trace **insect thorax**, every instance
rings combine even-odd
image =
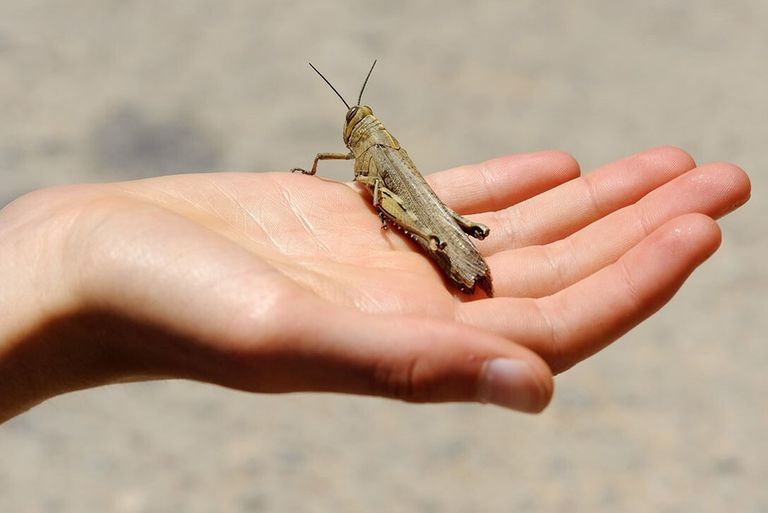
[[[346,145],[351,149],[356,156],[363,154],[369,147],[376,145],[382,145],[391,147],[396,149],[400,147],[398,142],[375,116],[371,114],[364,117],[357,122],[350,132],[348,140],[345,141]]]

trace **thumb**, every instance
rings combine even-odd
[[[294,318],[287,323],[283,320],[281,333],[239,362],[250,361],[249,368],[228,376],[223,385],[260,392],[322,391],[382,396],[413,402],[473,401],[494,404],[525,412],[538,412],[544,409],[552,396],[553,384],[551,371],[541,358],[528,349],[491,333],[453,321],[414,316],[370,314],[334,306],[318,300],[292,311]]]

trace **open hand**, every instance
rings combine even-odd
[[[121,380],[183,377],[256,392],[327,391],[388,396],[411,401],[483,401],[531,412],[543,409],[552,395],[552,376],[605,347],[662,306],[697,266],[717,249],[721,235],[714,220],[748,200],[750,184],[743,170],[722,162],[697,167],[688,155],[674,148],[659,148],[614,162],[582,177],[572,157],[556,152],[515,155],[433,174],[427,179],[449,207],[491,228],[488,238],[476,244],[491,267],[496,298],[468,297],[454,289],[428,257],[396,230],[383,230],[366,191],[358,186],[290,173],[230,173],[179,175],[112,184],[67,186],[39,191],[21,198],[0,213],[0,236],[5,264],[0,266],[0,304],[8,304],[8,283],[24,290],[15,302],[19,319],[0,335],[0,376],[0,419],[49,396],[82,387]],[[8,379],[29,389],[22,403],[10,404]],[[29,368],[49,368],[29,377]]]

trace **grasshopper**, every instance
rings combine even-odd
[[[351,107],[329,81],[310,63],[311,67],[334,91],[348,109],[343,132],[343,140],[349,151],[345,153],[317,153],[310,170],[295,168],[291,170],[314,176],[319,160],[354,160],[354,180],[366,186],[372,196],[373,206],[377,209],[384,229],[390,222],[409,236],[427,252],[452,282],[464,293],[471,294],[478,285],[489,297],[493,296],[492,280],[488,266],[467,235],[481,240],[488,236],[489,228],[463,217],[444,204],[430,187],[399,143],[375,116],[369,106],[361,104],[362,95],[375,65],[374,60],[361,89],[357,104]]]

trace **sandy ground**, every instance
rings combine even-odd
[[[532,417],[474,405],[413,406],[384,400],[323,395],[254,396],[191,383],[172,382],[118,386],[59,397],[0,427],[0,512],[305,512],[632,511],[768,512],[768,385],[766,233],[766,137],[768,133],[768,4],[761,0],[711,1],[482,2],[470,9],[465,2],[377,2],[73,0],[68,1],[3,0],[0,4],[0,205],[29,190],[53,184],[117,179],[202,170],[280,170],[307,163],[317,150],[339,150],[343,108],[305,64],[310,59],[352,97],[374,56],[380,60],[365,96],[425,172],[515,152],[557,148],[574,154],[586,169],[648,147],[669,143],[689,150],[699,162],[729,159],[751,172],[754,189],[751,204],[723,222],[724,246],[687,284],[666,309],[604,352],[559,377],[556,398],[545,414]],[[350,179],[349,163],[330,163],[323,175]]]

